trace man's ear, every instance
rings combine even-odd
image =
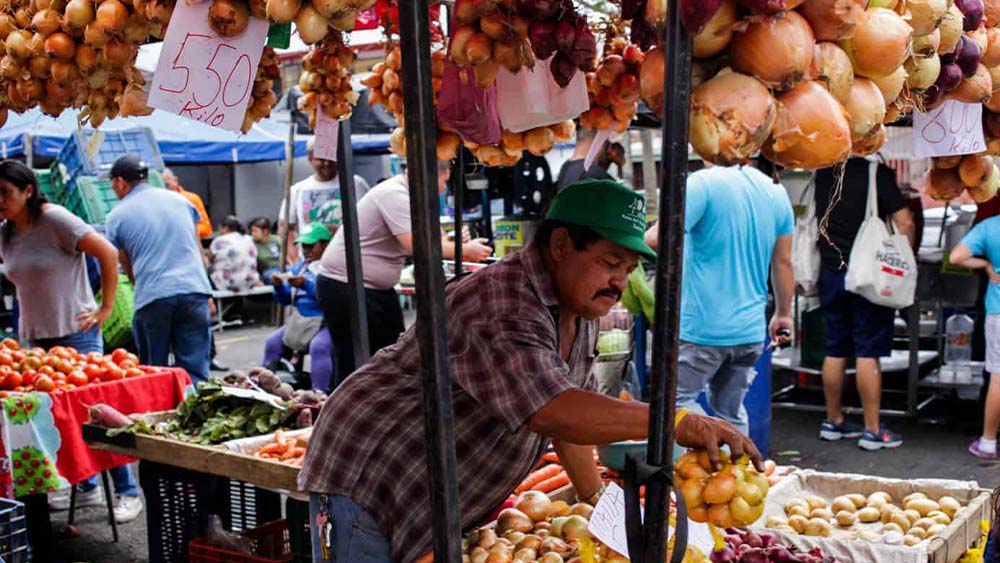
[[[558,227],[552,233],[549,243],[549,249],[551,257],[556,263],[564,260],[572,246],[572,242],[568,230],[562,227]]]

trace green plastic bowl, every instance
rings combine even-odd
[[[642,453],[644,458],[647,448],[647,441],[643,440],[641,441],[625,441],[604,445],[598,446],[598,456],[602,464],[609,468],[620,472],[624,471],[625,465],[626,454],[632,452]]]

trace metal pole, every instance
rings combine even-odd
[[[404,118],[406,125],[407,162],[414,252],[417,315],[416,328],[421,360],[429,485],[432,507],[435,562],[461,563],[461,533],[458,503],[457,470],[451,385],[448,358],[440,229],[440,207],[437,186],[436,125],[431,84],[431,67],[428,5],[424,0],[399,0],[399,23],[403,83],[409,85],[404,91]]]
[[[459,173],[453,177],[453,186],[454,190],[453,205],[455,210],[454,215],[454,227],[455,239],[454,262],[455,262],[454,273],[456,277],[461,275],[463,270],[463,258],[462,254],[463,244],[463,211],[465,184],[463,151],[460,146],[458,153],[456,166]]]
[[[659,201],[658,255],[655,292],[656,306],[653,339],[653,364],[650,392],[649,446],[647,452],[647,463],[656,466],[666,466],[669,474],[673,464],[674,425],[677,382],[679,326],[684,236],[685,194],[688,147],[688,108],[690,87],[691,43],[681,21],[677,2],[668,2],[668,19],[665,46],[669,59],[665,59],[663,125],[661,150],[662,182]],[[644,530],[646,551],[642,560],[646,563],[663,563],[667,553],[668,500],[669,488],[664,482],[655,480],[648,484]]]
[[[366,309],[365,293],[357,219],[357,206],[353,168],[353,152],[351,142],[351,129],[349,120],[339,121],[338,135],[337,158],[342,208],[342,223],[340,228],[344,230],[344,236],[348,282],[350,294],[349,307],[349,316],[353,345],[354,366],[350,366],[352,371],[368,361],[370,351]],[[338,374],[335,378],[335,387],[342,382]],[[337,368],[337,373],[350,373]]]
[[[291,243],[289,239],[289,220],[293,203],[290,196],[293,177],[295,155],[294,154],[294,141],[296,128],[295,113],[294,109],[290,114],[290,119],[288,137],[286,147],[286,163],[284,193],[284,199],[285,203],[283,216],[279,218],[284,223],[284,232],[280,233],[282,237],[282,243],[280,249],[280,257],[279,272],[285,272],[288,254],[288,250]]]

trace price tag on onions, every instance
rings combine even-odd
[[[268,22],[258,18],[251,18],[244,33],[234,37],[222,37],[210,28],[208,14],[211,2],[203,2],[191,5],[187,2],[178,2],[171,18],[154,75],[149,101],[150,106],[217,127],[239,132],[251,98],[254,79],[268,31]]]

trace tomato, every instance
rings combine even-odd
[[[18,364],[26,358],[27,354],[24,350],[15,350],[11,355],[14,362]]]
[[[124,360],[127,358],[129,353],[123,348],[117,348],[112,352],[111,357],[112,361],[116,364],[120,364]]]
[[[123,379],[125,376],[125,372],[120,368],[116,366],[109,366],[105,374],[102,378],[105,381],[113,381]]]
[[[132,361],[129,359],[124,359],[119,365],[120,369],[126,370],[138,367],[137,363]]]
[[[94,379],[99,378],[104,374],[104,370],[101,366],[94,363],[88,363],[84,368],[84,372],[90,380]]]
[[[16,340],[12,338],[4,338],[0,343],[3,347],[9,350],[19,350],[20,346]]]
[[[88,384],[89,380],[88,376],[83,372],[78,370],[74,370],[68,375],[67,380],[69,384],[76,386],[83,386]]]
[[[62,346],[54,346],[49,349],[49,354],[57,356],[60,356],[66,352],[66,348]]]
[[[125,371],[125,377],[128,378],[144,375],[144,373],[141,369],[137,368],[130,368]]]
[[[28,370],[23,373],[13,372],[9,376],[18,376],[20,382],[25,385],[29,386],[33,386],[39,374],[33,370]]]
[[[53,366],[49,365],[43,365],[36,370],[41,374],[47,375],[51,377],[55,375],[56,371]]]
[[[64,358],[60,358],[54,367],[59,373],[67,374],[74,370],[74,363],[71,361]]]
[[[0,366],[14,366],[14,361],[11,354],[6,352],[0,352]]]
[[[159,372],[160,371],[156,368],[151,366],[139,366],[142,371],[147,374],[154,374]]]
[[[92,352],[85,355],[87,363],[94,364],[101,364],[104,360],[104,355],[100,353],[96,352]]]
[[[4,384],[5,388],[13,389],[18,387],[23,384],[23,380],[22,375],[16,372],[13,372],[5,379]]]
[[[67,381],[67,375],[64,373],[60,372],[56,372],[55,376],[50,377],[57,383],[62,383]]]
[[[34,388],[39,391],[45,392],[49,392],[53,390],[56,386],[55,382],[49,377],[44,375],[40,375],[36,380],[34,384]]]
[[[29,356],[20,362],[19,367],[20,371],[24,371],[30,369],[37,370],[42,366],[42,362],[38,357],[34,356]]]
[[[128,360],[132,362],[137,366],[141,363],[137,355],[130,352],[127,356],[127,360]]]

